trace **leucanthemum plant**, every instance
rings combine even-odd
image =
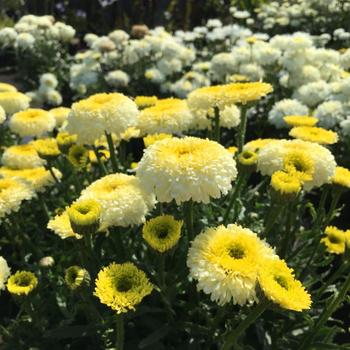
[[[344,40],[344,50],[336,51],[328,45],[326,35],[299,33],[270,36],[214,19],[190,31],[167,32],[164,28],[134,28],[132,36],[119,29],[101,37],[89,32],[84,38],[87,48],[73,56],[51,44],[67,45],[74,35],[69,27],[49,16],[27,15],[11,28],[0,29],[0,48],[20,50],[25,57],[35,56],[39,45],[50,49],[45,56],[49,60],[56,54],[68,72],[49,69],[40,74],[40,83],[25,95],[12,86],[0,83],[0,295],[2,299],[0,336],[8,349],[63,347],[103,349],[169,348],[222,349],[292,349],[345,348],[346,321],[342,315],[350,287],[350,232],[347,216],[350,183],[349,158],[349,85],[350,52]],[[236,20],[247,25],[252,22],[247,11],[231,10]],[[56,108],[48,110],[38,104],[38,97],[45,95]],[[333,47],[341,33],[337,31],[331,41]]]

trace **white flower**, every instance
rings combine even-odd
[[[329,84],[324,81],[319,81],[315,82],[312,82],[304,85],[299,88],[293,96],[309,107],[313,107],[322,102],[328,97],[331,91]]]
[[[348,116],[347,119],[343,120],[340,124],[342,132],[345,136],[350,137],[350,116]]]
[[[319,119],[319,126],[326,128],[332,128],[339,124],[344,118],[344,115],[342,103],[338,101],[326,101],[318,106],[314,112],[314,116]]]
[[[53,89],[57,87],[58,83],[58,81],[55,75],[51,73],[45,73],[40,76],[40,84]]]
[[[6,260],[1,256],[0,257],[0,290],[4,290],[5,288],[5,284],[7,280],[10,275],[10,269],[8,265]]]
[[[117,70],[113,71],[110,71],[105,77],[106,80],[108,84],[114,87],[124,87],[128,85],[130,80],[130,78],[128,74],[121,70]]]
[[[233,105],[229,106],[225,106],[223,110],[221,111],[220,112],[220,126],[228,128],[233,128],[239,125],[240,123],[240,110],[237,106]]]
[[[25,49],[32,48],[35,42],[35,38],[29,33],[19,33],[16,39],[16,44],[18,48]]]
[[[331,179],[335,173],[336,163],[333,155],[327,148],[315,143],[298,140],[278,140],[268,144],[260,149],[258,155],[258,163],[257,167],[261,174],[270,176],[275,172],[284,168],[284,158],[289,151],[296,150],[305,151],[312,161],[314,169],[312,179],[304,182],[304,190],[309,191],[315,187],[319,187],[326,183],[330,183]]]
[[[213,141],[191,137],[186,137],[182,139],[176,138],[165,139],[157,142],[147,148],[137,168],[136,173],[142,184],[149,191],[154,191],[159,202],[170,202],[174,199],[178,205],[191,199],[196,202],[201,202],[208,203],[211,197],[218,198],[228,193],[231,188],[231,183],[237,176],[236,164],[231,154],[221,145]]]
[[[259,65],[252,63],[250,64],[244,64],[240,66],[239,73],[246,76],[252,81],[259,81],[263,78],[265,73],[263,69]]]
[[[138,225],[145,222],[145,216],[155,204],[154,195],[146,191],[141,187],[139,179],[133,176],[117,173],[116,174],[108,175],[97,180],[84,189],[78,200],[93,199],[97,201],[101,206],[101,228],[104,229],[110,226],[119,226],[126,227],[132,225]]]

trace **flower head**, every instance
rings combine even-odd
[[[295,279],[293,270],[288,267],[284,260],[273,258],[275,259],[267,259],[261,264],[258,275],[258,281],[261,288],[267,298],[284,309],[298,311],[309,309],[311,305],[311,298],[307,291],[304,288],[301,282]]]
[[[190,276],[198,281],[197,288],[207,294],[211,294],[211,299],[218,302],[221,305],[231,302],[235,304],[243,305],[248,302],[252,302],[256,300],[255,289],[258,271],[261,260],[275,255],[273,250],[263,241],[259,239],[255,233],[238,225],[228,225],[227,227],[221,226],[214,228],[209,228],[197,236],[192,243],[188,253],[187,264],[190,270]]]
[[[325,230],[325,233],[326,237],[322,238],[321,241],[326,247],[327,251],[333,254],[342,254],[345,252],[346,242],[346,236],[345,231],[341,230],[334,226],[327,226]]]
[[[146,149],[145,153],[138,165],[136,172],[143,186],[150,191],[154,191],[157,197],[160,202],[171,202],[174,198],[177,204],[187,201],[191,199],[197,202],[209,203],[210,197],[219,198],[222,194],[226,194],[231,187],[231,183],[236,177],[237,173],[235,161],[230,153],[222,146],[216,142],[207,139],[203,139],[192,137],[186,137],[182,139],[178,138],[166,139],[158,142]]]
[[[29,106],[30,98],[24,94],[21,93],[16,91],[8,91],[6,92],[0,92],[0,105],[5,111],[7,115],[11,115],[20,111],[27,109]]]
[[[82,169],[86,167],[88,163],[89,158],[89,154],[88,149],[84,147],[79,145],[73,145],[69,148],[68,155],[68,159],[71,164],[76,168],[78,169]]]
[[[258,160],[258,156],[255,152],[247,150],[243,150],[238,156],[238,158],[239,168],[243,170],[244,171],[253,171],[256,169],[256,165]]]
[[[45,161],[40,158],[33,144],[28,144],[18,145],[14,145],[6,148],[2,156],[2,162],[4,166],[15,169],[22,169],[35,168],[44,165]]]
[[[337,166],[335,170],[335,173],[332,179],[331,180],[333,185],[340,187],[343,189],[349,189],[350,187],[350,170],[346,168],[338,166]]]
[[[284,164],[284,170],[293,175],[297,177],[301,182],[313,180],[312,179],[314,172],[314,163],[312,159],[306,151],[302,150],[295,149],[291,149],[291,150],[287,152],[283,160]]]
[[[60,151],[58,147],[56,139],[52,138],[47,138],[43,139],[39,139],[33,142],[33,145],[37,152],[40,157],[46,160],[51,160],[56,158],[60,153]]]
[[[77,233],[74,232],[72,228],[68,213],[68,209],[67,207],[64,211],[59,213],[53,218],[48,222],[47,228],[51,230],[56,234],[62,238],[60,239],[64,239],[72,237],[73,238],[80,239],[83,237]]]
[[[306,126],[308,127],[312,127],[316,125],[318,121],[318,118],[305,115],[304,116],[300,115],[289,115],[291,116],[287,116],[283,117],[283,119],[289,126],[298,127]]]
[[[284,170],[288,172],[295,171],[303,182],[303,189],[309,191],[314,188],[330,182],[335,172],[336,164],[334,157],[328,149],[318,144],[299,140],[276,140],[261,148],[258,153],[258,162],[257,167],[261,174],[270,176],[275,172],[279,170]]]
[[[175,220],[174,216],[168,215],[164,215],[151,219],[145,223],[143,227],[142,232],[143,237],[150,246],[161,253],[163,253],[169,250],[175,246],[180,238],[183,222]]]
[[[172,138],[172,134],[160,133],[158,134],[152,134],[148,135],[143,138],[144,144],[146,148],[152,145],[156,142],[164,139],[171,138]]]
[[[158,100],[154,106],[143,109],[140,113],[138,120],[138,127],[141,131],[142,134],[170,133],[170,134],[188,130],[192,125],[193,121],[193,117],[188,108],[186,101],[173,98],[164,99]]]
[[[75,203],[68,208],[68,214],[70,222],[74,232],[82,235],[85,234],[93,234],[98,230],[100,221],[101,208],[100,204],[96,201],[92,199],[82,200]]]
[[[78,201],[89,199],[93,199],[99,203],[101,207],[101,230],[111,226],[119,226],[126,227],[130,225],[137,225],[145,221],[145,216],[155,203],[153,194],[144,190],[141,186],[138,178],[134,176],[116,173],[101,178],[90,184],[87,188],[83,190],[81,195]]]
[[[338,136],[335,132],[321,128],[305,126],[301,126],[299,127],[295,127],[290,130],[289,135],[295,138],[300,139],[306,141],[313,142],[321,144],[333,144],[337,142],[338,140]]]
[[[59,132],[56,137],[57,146],[62,153],[66,154],[72,145],[76,143],[77,137],[76,135],[72,135],[66,132]]]
[[[70,267],[66,269],[65,274],[65,278],[64,278],[67,285],[71,290],[77,290],[90,285],[90,276],[87,270],[79,266],[70,266]]]
[[[77,142],[81,144],[93,144],[95,140],[99,139],[105,132],[114,133],[118,136],[125,131],[128,127],[136,124],[137,118],[139,112],[136,105],[132,100],[120,93],[100,93],[91,96],[88,98],[75,103],[71,106],[71,111],[67,119],[68,123],[65,130],[72,134],[77,134]]]
[[[49,111],[54,117],[56,121],[56,127],[61,127],[63,124],[67,119],[70,112],[70,108],[64,107],[59,107],[51,109]]]
[[[138,107],[138,108],[142,109],[154,106],[157,103],[158,99],[156,96],[138,96],[135,98],[135,102]]]
[[[24,181],[32,189],[38,192],[43,192],[46,188],[55,184],[55,180],[50,171],[43,167],[39,167],[31,169],[13,169],[4,167],[0,167],[0,175],[6,178],[18,179]],[[54,172],[56,179],[61,180],[62,174],[57,168],[50,169]]]
[[[1,256],[0,257],[0,290],[4,290],[5,288],[5,284],[7,280],[10,275],[10,269],[8,265],[6,260]]]
[[[271,186],[277,198],[284,200],[285,199],[289,200],[293,198],[300,192],[302,187],[302,183],[299,178],[295,174],[295,172],[276,171],[271,177]]]
[[[10,120],[9,126],[12,132],[16,133],[22,137],[29,136],[34,136],[38,137],[42,136],[46,132],[52,131],[56,124],[54,117],[48,112],[41,109],[37,109],[31,108],[24,111],[18,112],[13,115]]]
[[[30,187],[23,183],[14,179],[8,178],[0,179],[0,220],[9,213],[18,211],[22,202],[22,201],[31,199],[34,195],[34,193]]]
[[[12,294],[19,295],[19,296],[23,295],[27,295],[33,291],[36,287],[38,283],[38,280],[34,273],[26,271],[18,271],[8,279],[7,286],[8,291]]]
[[[131,310],[135,310],[135,306],[139,304],[144,298],[152,292],[153,288],[146,275],[143,271],[139,269],[132,263],[119,264],[111,263],[110,265],[102,269],[98,274],[96,281],[95,295],[99,298],[101,303],[105,304],[117,312],[118,314],[127,312]]]

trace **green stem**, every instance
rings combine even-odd
[[[120,230],[117,228],[115,228],[111,233],[111,238],[114,244],[115,249],[116,247],[118,261],[123,262],[125,259],[125,252],[121,234]]]
[[[334,213],[336,209],[337,205],[341,195],[341,191],[337,190],[335,190],[332,194],[332,199],[328,213],[325,219],[325,221],[323,227],[329,226],[328,225],[333,218],[334,217]]]
[[[228,221],[231,210],[241,191],[241,189],[244,183],[245,183],[246,175],[245,173],[241,173],[238,178],[234,190],[230,199],[230,201],[223,218],[223,224],[226,225]]]
[[[109,149],[110,153],[110,157],[112,164],[112,168],[114,172],[117,172],[118,170],[118,163],[117,159],[113,142],[112,135],[106,131],[105,132],[105,133]]]
[[[124,323],[123,314],[120,314],[116,316],[116,350],[123,350],[124,348]]]
[[[319,299],[324,291],[328,288],[327,287],[337,280],[339,277],[343,276],[345,271],[349,268],[349,261],[344,261],[346,262],[342,262],[339,267],[329,278],[322,286],[317,292],[316,297],[313,298],[313,303]]]
[[[272,204],[272,206],[269,211],[269,214],[266,221],[264,233],[264,238],[265,236],[266,238],[273,228],[282,211],[284,210],[285,206],[281,204],[278,204],[277,206],[274,204]]]
[[[125,166],[126,156],[127,152],[126,154],[126,142],[123,140],[121,140],[119,146],[119,156],[120,164],[124,166]]]
[[[279,254],[280,257],[284,258],[286,255],[289,246],[292,241],[293,243],[292,228],[294,219],[297,208],[293,205],[294,203],[289,204],[291,205],[287,205],[287,213],[286,228],[284,234],[284,236],[281,243],[281,248]]]
[[[190,241],[194,238],[193,221],[193,202],[191,198],[189,201],[183,203],[183,213],[186,227],[187,231],[188,239]]]
[[[214,132],[213,139],[216,141],[220,143],[220,112],[218,107],[214,107]]]
[[[160,253],[159,260],[159,272],[160,286],[164,293],[166,285],[165,280],[165,254]]]
[[[267,308],[270,304],[270,301],[266,300],[263,300],[253,307],[249,314],[247,316],[233,331],[229,333],[223,346],[221,350],[228,350],[232,348],[236,343],[239,336],[258,318]]]
[[[94,145],[93,148],[95,155],[96,156],[99,168],[102,175],[107,175],[108,172],[107,172],[106,168],[103,163],[101,159],[100,155],[97,148]]]
[[[313,340],[316,336],[322,327],[327,321],[330,317],[337,309],[345,298],[347,294],[350,289],[350,275],[349,273],[341,289],[338,294],[336,292],[333,300],[324,310],[315,324],[313,328],[309,333],[303,340],[298,348],[300,350],[304,350],[309,349],[310,345],[311,345]]]
[[[238,139],[238,154],[242,152],[244,143],[245,143],[245,137],[247,125],[247,109],[248,109],[246,105],[242,105],[241,110],[241,119],[239,132]]]
[[[51,175],[57,184],[60,184],[60,182],[58,178],[57,178],[55,173],[54,172],[51,162],[52,161],[47,161],[48,167],[48,169]]]

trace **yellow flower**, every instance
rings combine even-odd
[[[292,149],[288,151],[283,160],[284,168],[285,171],[292,174],[298,178],[302,182],[311,180],[313,176],[314,172],[314,164],[312,159],[305,150],[300,150],[296,149]]]
[[[320,144],[333,144],[337,142],[338,142],[338,136],[335,132],[321,128],[315,127],[303,126],[299,126],[301,127],[295,127],[290,130],[289,135],[295,138],[300,139],[304,141],[314,142]]]
[[[105,304],[117,312],[118,314],[127,312],[131,310],[135,310],[135,306],[139,304],[144,298],[152,292],[153,288],[146,275],[143,271],[139,269],[132,263],[118,264],[112,263],[100,271],[95,282],[96,284],[94,295],[98,297],[101,303]]]
[[[238,147],[234,146],[229,146],[231,147],[225,148],[233,155],[235,155],[237,153],[238,149]]]
[[[156,142],[164,139],[171,138],[172,138],[172,134],[160,133],[159,134],[155,134],[147,135],[147,136],[143,138],[144,144],[146,148],[150,146]]]
[[[141,109],[142,109],[149,107],[154,106],[158,100],[159,99],[155,96],[138,96],[135,98],[135,102],[137,106]]]
[[[189,110],[185,100],[173,98],[164,99],[158,100],[154,106],[143,109],[140,113],[137,126],[141,131],[142,134],[172,133],[180,132],[188,130],[192,125],[193,121],[193,117]]]
[[[271,186],[275,192],[279,199],[290,199],[292,198],[301,191],[302,184],[298,177],[292,172],[290,173],[282,171],[276,171],[271,177]]]
[[[77,145],[73,145],[69,148],[68,155],[68,159],[71,164],[78,169],[82,169],[86,167],[88,162],[89,153],[87,149],[85,147]]]
[[[37,109],[31,108],[24,111],[18,112],[13,115],[10,120],[9,125],[12,132],[16,133],[22,137],[29,136],[41,137],[45,133],[53,130],[56,124],[54,117],[48,112],[41,109]]]
[[[61,237],[61,239],[65,239],[70,237],[78,239],[82,239],[82,236],[74,232],[71,226],[67,210],[69,208],[66,208],[63,212],[58,214],[52,219],[48,222],[47,228],[53,231],[53,232]]]
[[[82,235],[87,234],[93,234],[98,230],[100,221],[101,208],[100,204],[96,201],[92,199],[88,199],[86,200],[82,200],[78,202],[73,204],[69,207],[67,211],[72,228],[74,232]]]
[[[249,167],[249,170],[253,170],[257,167],[256,166],[258,160],[258,156],[255,152],[247,150],[243,150],[238,156],[238,161],[241,167],[241,168],[247,170]]]
[[[5,83],[1,83],[0,81],[0,92],[16,92],[17,90],[18,89],[14,86],[10,84]]]
[[[310,296],[303,286],[301,282],[295,279],[293,270],[287,266],[284,260],[276,259],[266,259],[260,266],[258,277],[258,281],[261,288],[267,298],[282,308],[289,310],[300,311],[307,309],[310,309],[311,303],[311,298]]]
[[[138,138],[140,135],[140,130],[137,128],[133,126],[129,127],[120,135],[121,139],[125,141],[129,141],[132,138]]]
[[[98,152],[101,161],[104,162],[110,158],[110,153],[108,150],[104,149],[99,149]],[[96,164],[98,163],[98,160],[94,151],[90,150],[88,154],[89,154],[89,159],[91,163]]]
[[[81,288],[85,286],[89,286],[90,282],[90,276],[87,270],[79,266],[71,266],[65,270],[65,281],[68,287],[72,290],[76,290]]]
[[[259,139],[253,140],[245,144],[243,148],[245,150],[247,150],[258,153],[260,149],[269,144],[275,142],[279,140],[275,139],[272,139],[266,138],[268,139]]]
[[[161,253],[163,253],[169,250],[175,246],[180,238],[183,221],[177,221],[173,216],[169,215],[163,215],[152,219],[146,222],[143,227],[142,231],[143,237],[150,246]]]
[[[228,77],[229,81],[234,83],[239,82],[247,82],[249,81],[249,77],[245,76],[247,75],[234,74]]]
[[[255,101],[260,99],[273,91],[273,88],[271,84],[260,82],[252,82],[250,83],[234,83],[228,84],[223,86],[222,94],[223,94],[222,98],[227,101],[231,104],[242,103],[240,104],[245,104],[249,102]]]
[[[325,230],[325,235],[327,236],[323,238],[322,237],[321,242],[325,245],[328,252],[334,254],[342,254],[345,252],[346,242],[346,232],[337,228],[338,227],[331,226],[327,226]]]
[[[34,195],[33,190],[26,184],[15,179],[8,178],[0,179],[0,222],[3,217],[12,212],[18,211],[22,202],[22,201],[31,199]]]
[[[55,180],[49,170],[48,170],[43,167],[39,167],[31,169],[12,169],[4,167],[0,167],[0,175],[6,178],[10,178],[23,180],[28,183],[31,188],[39,192],[43,192],[47,186],[51,186],[55,184]],[[52,172],[53,171],[57,179],[62,179],[62,174],[57,168],[52,168]]]
[[[132,162],[130,166],[131,169],[133,170],[137,168],[138,164],[138,162]]]
[[[349,189],[350,187],[350,170],[346,168],[338,166],[337,166],[335,170],[335,173],[332,179],[331,180],[333,185],[334,185],[338,186],[342,188]]]
[[[256,283],[258,270],[262,259],[275,255],[273,250],[253,232],[238,225],[228,225],[227,227],[221,226],[214,228],[209,228],[195,237],[189,250],[188,255],[187,264],[190,270],[190,276],[198,281],[197,289],[211,295],[211,299],[217,302],[221,305],[231,302],[235,304],[243,305],[248,302],[252,302],[256,300]]]
[[[283,118],[286,123],[291,126],[298,127],[303,126],[307,126],[311,127],[316,125],[318,123],[318,119],[317,118],[305,115],[289,115],[291,116],[286,116]]]
[[[44,139],[39,139],[33,142],[34,147],[41,158],[45,159],[46,160],[51,160],[56,158],[60,153],[60,151],[58,147],[56,139],[52,138],[48,138]]]
[[[134,176],[120,173],[115,173],[103,177],[95,181],[82,191],[79,201],[84,199],[92,199],[98,201],[101,206],[101,230],[111,226],[119,226],[126,227],[132,225],[138,225],[145,221],[145,217],[148,212],[153,206],[155,201],[152,192],[148,192],[141,186],[138,178]]]
[[[54,117],[56,121],[56,127],[61,127],[63,124],[67,119],[70,112],[70,108],[64,107],[59,107],[51,109],[49,111]]]
[[[35,148],[32,144],[24,144],[22,145],[14,145],[7,148],[5,150],[2,157],[2,162],[4,166],[15,169],[34,168],[42,166],[46,163],[44,160],[40,158]]]
[[[26,271],[18,271],[8,279],[7,286],[8,291],[12,294],[19,295],[19,296],[23,295],[27,295],[33,291],[36,287],[38,283],[38,280],[34,273]]]
[[[77,135],[73,135],[66,132],[59,132],[56,137],[57,144],[59,149],[62,153],[66,154],[71,146],[76,143],[77,137]]]
[[[29,107],[30,98],[24,94],[14,91],[8,91],[6,92],[0,92],[0,105],[5,111],[7,115],[11,115],[25,109]]]

